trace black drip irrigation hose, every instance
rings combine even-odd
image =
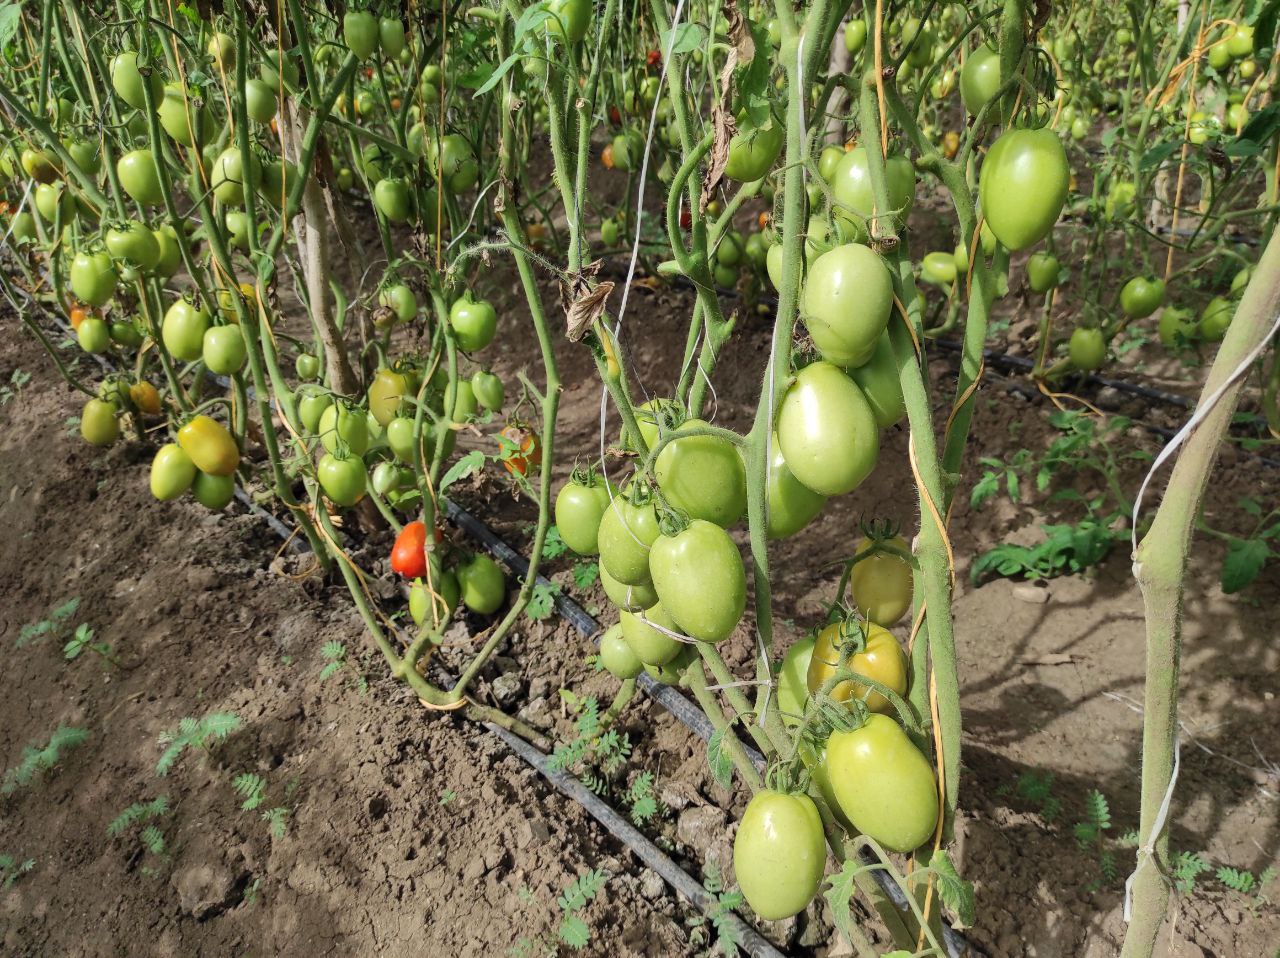
[[[510,731],[490,722],[482,722],[483,727],[493,734],[565,796],[579,804],[611,835],[656,873],[671,887],[705,914],[719,914],[721,920],[730,924],[742,948],[753,958],[785,958],[784,954],[735,912],[719,912],[719,902],[673,860],[611,807],[574,778],[551,768],[550,756]],[[297,555],[311,552],[309,545],[274,514],[255,503],[245,490],[237,483],[234,495],[254,516],[261,519]],[[74,335],[70,327],[29,296],[30,303],[56,324],[65,335]],[[106,371],[118,371],[106,358],[94,355],[100,366]],[[686,710],[694,712],[688,701],[669,688],[658,686],[678,698]],[[409,644],[409,638],[396,626],[395,631],[402,644]],[[508,549],[512,557],[520,561],[525,572],[528,567],[522,558]],[[574,603],[581,617],[594,624],[592,619]],[[575,628],[581,629],[584,623],[570,619]],[[708,724],[702,713],[695,713],[704,724]],[[458,508],[448,503],[451,512]],[[515,568],[511,558],[506,562]],[[502,543],[490,533],[495,542]]]

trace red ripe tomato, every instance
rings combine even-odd
[[[661,62],[661,54],[659,50],[655,49],[651,49],[647,54],[646,59],[646,64],[648,67],[652,67]]]
[[[691,210],[686,209],[681,211],[680,220],[680,225],[683,230],[690,231],[692,226]]]
[[[531,466],[536,469],[541,468],[542,456],[541,445],[538,435],[531,429],[523,424],[511,422],[501,432],[501,436],[510,443],[510,448],[504,443],[505,454],[503,460],[503,466],[512,475],[527,476]]]
[[[622,120],[620,112],[617,106],[611,106],[609,109],[609,115],[611,122],[615,125],[621,125]],[[608,148],[611,153],[611,143]]]
[[[403,527],[396,539],[391,552],[390,561],[392,571],[408,579],[420,578],[426,576],[427,564],[425,552],[426,532],[424,523],[418,520],[409,523]]]

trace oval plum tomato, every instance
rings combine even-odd
[[[1151,315],[1164,302],[1165,288],[1164,280],[1156,277],[1136,276],[1125,283],[1120,292],[1120,306],[1125,315],[1131,318],[1139,319]]]
[[[226,507],[234,497],[235,481],[233,476],[217,476],[197,471],[191,485],[191,490],[194,498],[203,505],[212,510],[217,511]]]
[[[846,50],[851,54],[855,55],[863,49],[867,36],[867,30],[866,21],[856,16],[849,19],[846,23],[843,35]]]
[[[371,474],[370,485],[376,494],[384,496],[396,491],[401,487],[401,469],[390,461],[382,461],[375,466]]]
[[[118,320],[112,322],[110,328],[110,337],[113,342],[131,349],[141,346],[144,340],[144,335],[134,320],[126,318]]]
[[[261,169],[259,161],[252,155],[248,170],[245,169],[241,152],[237,147],[231,147],[219,154],[212,164],[211,183],[215,198],[225,205],[236,206],[243,204],[246,187],[252,190],[256,190],[261,177]]]
[[[820,152],[817,164],[819,175],[829,184],[832,180],[839,162],[844,157],[844,151],[838,146],[827,146]]]
[[[105,321],[97,317],[88,317],[81,324],[77,332],[77,341],[81,348],[87,353],[105,353],[110,347],[111,341],[109,327]]]
[[[598,534],[601,520],[610,503],[611,491],[606,481],[591,470],[584,472],[576,470],[557,495],[555,503],[555,523],[564,542],[574,551],[581,555],[593,555],[599,553]]]
[[[416,520],[405,525],[397,536],[390,555],[390,564],[392,571],[406,578],[419,578],[426,575],[427,561],[425,550],[426,540],[426,526],[421,520]]]
[[[892,283],[888,270],[878,255],[865,245],[844,244],[825,252],[814,261],[805,280],[802,302],[801,315],[816,346],[827,361],[840,366],[860,366],[868,360],[888,322],[893,303]]]
[[[153,231],[153,235],[156,240],[159,253],[153,272],[162,279],[170,278],[175,275],[182,264],[182,252],[176,232],[171,225],[165,224]]]
[[[837,221],[851,224],[854,229],[853,239],[860,239],[866,236],[865,222],[876,212],[866,149],[860,146],[846,153],[836,166],[831,184],[836,206]],[[900,223],[904,223],[914,204],[915,194],[915,172],[910,160],[899,153],[887,158],[886,173],[888,183],[889,199]]]
[[[662,607],[660,603],[656,603],[641,614],[634,614],[625,610],[620,611],[620,622],[624,639],[637,658],[645,665],[660,666],[666,664],[676,658],[686,645],[666,632],[675,631],[679,628]]]
[[[205,415],[197,415],[178,431],[178,443],[199,470],[217,476],[232,476],[239,463],[240,453],[235,440],[227,429],[220,423]]]
[[[789,537],[808,525],[821,511],[828,497],[813,491],[798,481],[787,466],[776,433],[772,442],[772,455],[766,481],[766,488],[768,499],[768,521],[767,532],[770,539],[779,539]]]
[[[441,138],[438,147],[434,137],[427,140],[427,155],[430,170],[439,177],[439,181],[449,190],[455,193],[465,192],[475,185],[479,175],[479,167],[470,144],[461,134],[449,134]]]
[[[897,556],[887,552],[879,552],[869,557],[861,559],[851,567],[849,580],[856,608],[862,616],[881,626],[888,627],[899,621],[911,606],[913,582],[913,571],[910,564]],[[906,554],[910,554],[910,547],[902,537],[896,536],[884,541],[885,545],[891,546]],[[855,558],[870,551],[874,543],[868,539],[861,543],[855,553]]]
[[[527,476],[531,468],[540,471],[542,463],[541,443],[536,433],[529,427],[514,421],[503,427],[500,435],[504,441],[501,445],[502,464],[511,475]]]
[[[1041,294],[1047,293],[1058,285],[1060,266],[1058,259],[1053,255],[1043,251],[1038,251],[1029,258],[1026,265],[1028,284],[1032,291]]]
[[[1198,324],[1190,310],[1176,307],[1165,307],[1161,313],[1158,322],[1158,336],[1162,344],[1168,347],[1185,347],[1193,341],[1198,331]]]
[[[110,446],[119,436],[119,426],[116,417],[116,408],[113,403],[97,398],[92,398],[86,402],[81,415],[80,430],[82,437],[91,444],[100,447]]]
[[[148,415],[158,415],[161,411],[162,407],[159,393],[151,383],[144,380],[132,384],[129,388],[129,397],[134,406],[142,413]]]
[[[412,214],[412,195],[408,182],[401,178],[389,177],[379,179],[375,185],[373,199],[378,212],[388,220],[394,223],[406,223]]]
[[[652,503],[634,504],[624,495],[617,495],[613,500],[601,519],[597,538],[601,564],[615,580],[625,585],[645,585],[651,582],[649,563],[651,546],[659,535],[657,516]]]
[[[202,347],[202,354],[206,367],[215,374],[229,376],[240,372],[244,366],[247,358],[247,347],[239,326],[227,324],[208,328],[204,333]]]
[[[296,357],[295,364],[295,371],[298,377],[303,380],[312,380],[318,377],[320,369],[320,365],[318,357],[309,353],[301,353]]]
[[[137,149],[124,154],[117,162],[117,174],[121,187],[129,196],[142,205],[158,206],[162,204],[164,198],[155,157],[150,149]]]
[[[983,44],[971,53],[966,59],[960,73],[960,85],[961,97],[966,110],[975,117],[995,95],[1002,83],[1000,57],[998,51],[989,45]]]
[[[729,143],[729,156],[724,168],[724,176],[739,182],[753,182],[762,178],[779,158],[785,138],[785,127],[771,117],[766,125],[760,127],[745,125],[734,134]]]
[[[673,536],[660,535],[652,545],[649,560],[650,574],[662,607],[688,636],[708,642],[717,642],[729,637],[742,616],[746,600],[745,573],[739,549],[722,527],[704,520],[693,520],[684,530]]]
[[[59,176],[60,170],[59,160],[48,152],[27,147],[20,153],[20,164],[27,175],[42,184],[52,183]]]
[[[459,348],[465,352],[474,352],[487,346],[493,339],[496,332],[497,319],[495,310],[487,301],[475,299],[469,291],[451,305],[449,319]]]
[[[815,644],[815,637],[807,636],[793,643],[784,656],[778,675],[777,702],[784,724],[797,725],[801,722],[809,694],[807,675]]]
[[[1073,331],[1069,341],[1068,354],[1071,362],[1076,369],[1083,371],[1097,370],[1105,362],[1107,347],[1102,331],[1095,327],[1079,327]]]
[[[320,420],[324,412],[333,402],[333,397],[318,386],[312,385],[302,386],[298,393],[298,413],[302,424],[307,433],[314,435],[319,427]]]
[[[69,272],[69,282],[72,291],[78,299],[92,306],[101,306],[108,302],[114,294],[117,281],[117,275],[109,254],[100,250],[96,252],[77,252],[73,259]]]
[[[797,480],[810,489],[823,495],[837,495],[853,491],[875,467],[879,450],[879,434],[874,412],[861,390],[841,369],[826,362],[816,362],[799,371],[783,399],[778,413],[777,434],[786,463]]]
[[[760,918],[771,921],[789,918],[804,910],[816,895],[823,876],[827,857],[824,832],[817,806],[807,795],[765,789],[756,793],[747,805],[734,840],[733,857],[736,880],[747,902]]]
[[[1212,342],[1222,341],[1235,315],[1235,304],[1229,299],[1219,296],[1214,296],[1207,304],[1201,314],[1198,325],[1198,332],[1204,340]]]
[[[394,455],[403,462],[410,463],[414,462],[415,434],[415,425],[414,420],[407,417],[396,417],[389,422],[385,428],[387,441]],[[429,455],[430,447],[424,452],[424,456]]]
[[[547,9],[553,15],[544,24],[548,35],[566,38],[572,45],[580,42],[586,34],[592,9],[591,0],[550,0]]]
[[[833,794],[842,812],[857,829],[892,851],[910,852],[932,837],[938,821],[938,798],[933,767],[891,717],[872,713],[862,727],[852,731],[838,730],[829,737],[824,759],[825,770]]]
[[[161,127],[169,137],[179,144],[190,147],[195,146],[197,135],[203,143],[213,139],[215,121],[207,106],[195,110],[179,83],[166,83],[164,87],[162,100],[158,103],[157,112]],[[250,80],[250,85],[261,81]]]
[[[600,641],[599,659],[604,668],[620,680],[633,679],[644,670],[644,665],[630,648],[622,634],[622,627],[620,623],[607,630]]]
[[[193,362],[203,357],[204,336],[210,325],[211,318],[207,310],[185,298],[180,298],[169,307],[162,322],[161,337],[166,349],[176,358],[185,362]]]
[[[391,310],[396,320],[402,323],[408,323],[416,317],[418,310],[418,303],[415,295],[410,287],[402,283],[393,283],[384,287],[379,293],[379,305]]]
[[[276,90],[259,79],[254,78],[246,80],[245,93],[246,112],[251,119],[261,124],[267,124],[275,117],[278,110],[278,101],[276,97]]]
[[[359,61],[367,60],[378,48],[380,40],[378,21],[371,12],[364,10],[346,12],[343,19],[343,40]]]
[[[368,417],[365,411],[344,400],[339,400],[326,408],[321,415],[318,426],[318,434],[324,448],[330,453],[345,452],[357,457],[362,456],[367,451],[369,442],[368,429]]]
[[[874,414],[878,426],[885,430],[905,418],[906,410],[898,368],[887,331],[882,333],[868,362],[849,371],[849,375],[862,391]]]
[[[457,574],[460,585],[464,604],[474,612],[484,615],[492,614],[503,604],[506,589],[504,576],[500,567],[489,557],[477,554],[457,567]]]
[[[663,495],[671,506],[684,512],[692,519],[701,519],[727,527],[738,521],[746,510],[746,485],[745,470],[740,452],[732,442],[719,436],[702,435],[674,439],[668,442],[658,454],[654,467],[654,476]],[[709,423],[698,419],[691,419],[680,425],[675,434],[709,427]]]
[[[383,16],[379,21],[378,28],[380,45],[383,53],[389,58],[397,59],[406,48],[406,33],[404,23],[397,18]]]
[[[78,208],[75,198],[66,188],[64,183],[55,183],[51,184],[41,184],[36,188],[34,204],[43,221],[52,226],[61,211],[63,225],[69,224],[75,216]]]
[[[378,370],[368,390],[368,400],[369,410],[379,425],[385,427],[397,416],[403,397],[412,393],[408,376],[401,372],[386,367]]]
[[[1061,212],[1066,198],[1070,176],[1066,154],[1061,142],[1051,130],[1012,129],[1002,134],[991,147],[983,163],[979,180],[979,196],[985,221],[998,240],[1011,251],[1020,251],[1037,243],[1049,235]]]
[[[864,629],[865,649],[849,657],[847,665],[850,671],[878,682],[901,696],[906,694],[908,663],[905,654],[892,634],[882,627],[871,623],[864,626],[854,618],[826,626],[818,633],[806,675],[806,686],[810,694],[816,694],[839,672],[840,646],[858,631]],[[850,679],[835,684],[829,693],[836,701],[862,700],[872,712],[893,713],[893,707],[886,697],[864,684]]]
[[[471,379],[471,387],[476,399],[480,406],[489,411],[494,412],[501,410],[505,397],[505,390],[501,379],[493,373],[487,370],[476,370]]]
[[[409,600],[410,614],[417,626],[422,627],[431,613],[432,629],[440,629],[450,619],[460,600],[461,588],[455,571],[442,568],[438,554],[433,553],[429,562],[430,575],[414,581],[410,589]]]
[[[151,98],[153,107],[158,106],[163,99],[163,81],[158,69],[149,69],[145,78],[138,64],[138,55],[136,51],[126,50],[112,58],[109,65],[110,82],[115,93],[130,106],[139,110],[146,110],[146,87],[150,87]]]
[[[196,468],[187,453],[177,444],[169,443],[162,446],[153,458],[150,471],[150,490],[155,498],[160,501],[170,501],[183,495],[190,487],[195,478]]]
[[[634,613],[654,606],[659,600],[650,580],[634,585],[624,584],[615,579],[601,563],[598,570],[602,586],[609,600],[619,609]]]
[[[944,252],[930,252],[924,256],[921,262],[921,280],[946,288],[951,286],[956,282],[958,271],[954,256]]]
[[[354,455],[341,458],[333,454],[325,454],[319,461],[316,468],[317,477],[324,494],[337,505],[347,507],[353,506],[365,496],[367,489],[367,473],[363,460]]]

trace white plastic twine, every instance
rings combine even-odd
[[[1138,550],[1138,521],[1145,492],[1158,470],[1179,448],[1214,409],[1229,389],[1246,375],[1267,344],[1280,332],[1280,314],[1278,314],[1270,330],[1223,382],[1193,413],[1187,422],[1163,448],[1153,462],[1139,489],[1131,516],[1132,571],[1136,579],[1139,573]],[[1180,736],[1176,736],[1174,746],[1174,762],[1168,785],[1146,844],[1138,849],[1136,867],[1126,881],[1123,915],[1126,924],[1131,920],[1131,900],[1132,886],[1139,872],[1154,860],[1154,845],[1166,825],[1180,766]]]

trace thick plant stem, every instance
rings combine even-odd
[[[1184,584],[1191,538],[1211,471],[1234,412],[1245,377],[1238,377],[1201,421],[1180,451],[1152,525],[1135,553],[1134,571],[1143,595],[1146,621],[1146,676],[1144,692],[1142,794],[1137,863],[1132,880],[1132,919],[1123,944],[1122,958],[1149,958],[1167,912],[1170,886],[1166,876],[1169,860],[1166,796],[1172,786],[1178,731],[1177,705]],[[1280,307],[1280,234],[1272,234],[1207,377],[1197,409],[1204,409],[1207,398],[1218,391],[1268,336]]]

